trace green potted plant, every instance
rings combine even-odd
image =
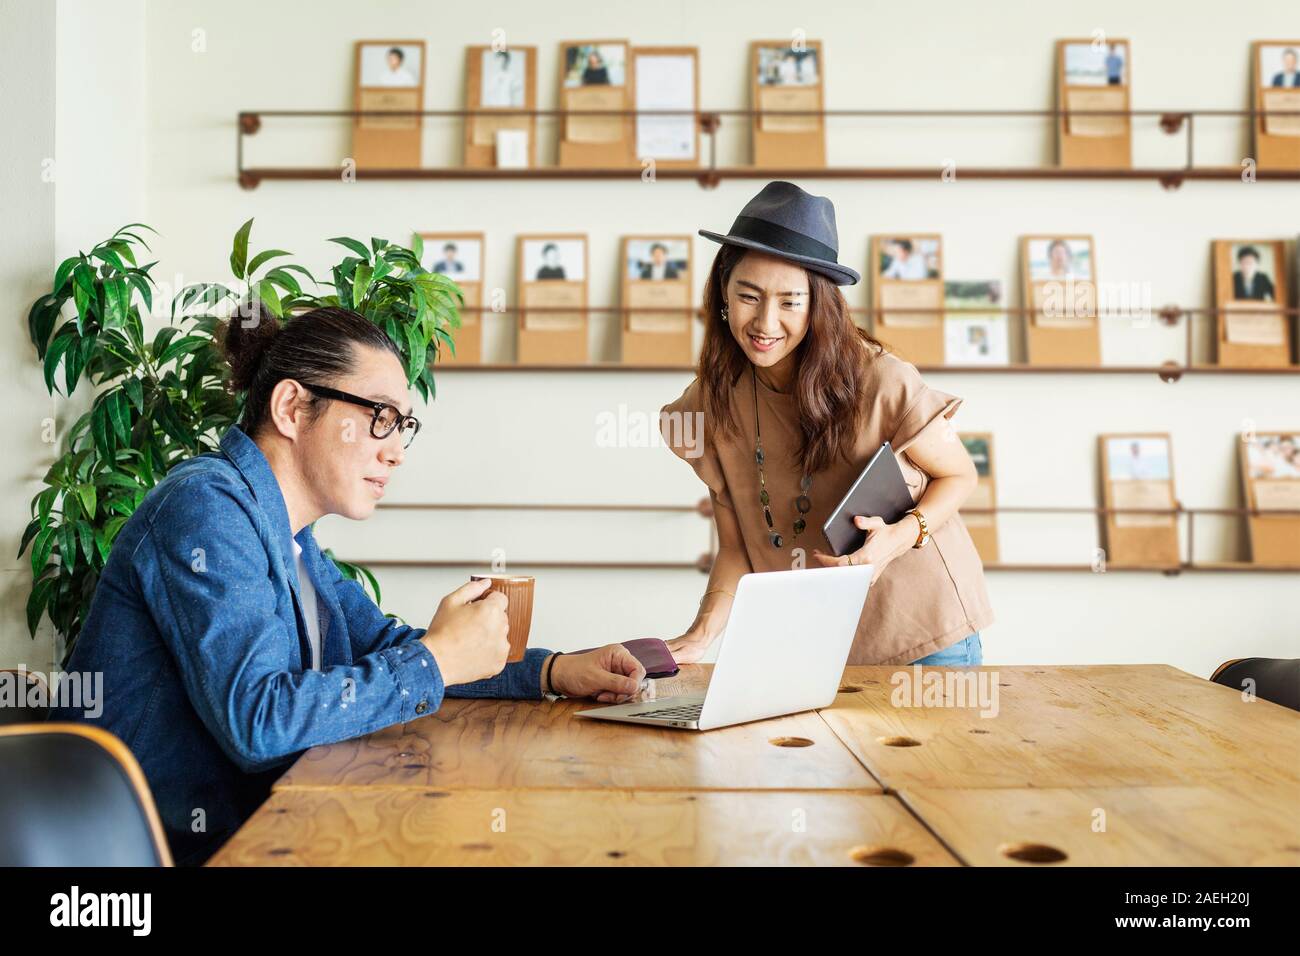
[[[375,238],[368,245],[346,236],[330,239],[350,253],[333,267],[327,287],[277,248],[250,255],[251,218],[235,233],[230,260],[234,284],[202,283],[182,288],[173,299],[167,324],[149,338],[142,316],[152,312],[156,285],[150,273],[156,262],[140,263],[150,228],[138,223],[125,226],[90,250],[65,259],[55,270],[51,291],[34,301],[28,315],[29,336],[42,363],[47,390],[71,395],[83,380],[95,391],[89,408],[64,432],[59,451],[31,505],[32,518],[21,539],[19,557],[30,549],[33,583],[25,611],[31,635],[46,615],[64,641],[65,661],[74,646],[116,534],[148,492],[178,461],[216,448],[222,433],[240,417],[241,397],[231,394],[217,336],[222,323],[255,300],[279,320],[323,305],[352,307],[386,330],[403,356],[409,383],[426,402],[436,397],[432,365],[444,347],[454,350],[453,330],[459,327],[460,290],[450,278],[423,269],[420,237],[408,248]],[[334,559],[341,571],[381,597],[377,581],[367,569]]]

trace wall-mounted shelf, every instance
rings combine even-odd
[[[420,503],[380,503],[377,510],[411,512],[418,511],[587,512],[695,514],[706,520],[713,516],[710,498],[702,498],[692,505],[592,503]],[[1107,564],[1100,568],[1084,564],[993,562],[983,564],[985,570],[1012,572],[1059,572],[1103,574],[1136,571],[1174,576],[1184,572],[1211,572],[1300,573],[1300,565],[1267,564],[1244,561],[1197,562],[1189,559],[1170,566],[1139,566]],[[1300,511],[1279,510],[1262,512],[1246,508],[1186,508],[1179,504],[1171,509],[1129,509],[1080,506],[1003,506],[961,509],[965,515],[1028,514],[1070,515],[1147,514],[1156,513],[1187,517],[1186,551],[1193,553],[1196,516],[1233,517],[1298,516]],[[634,562],[622,561],[511,560],[513,570],[539,568],[573,570],[695,570],[706,575],[711,569],[716,542],[714,525],[709,522],[710,550],[691,561]],[[373,568],[429,569],[434,568],[470,568],[483,565],[482,558],[426,560],[405,559],[346,558]]]
[[[1194,162],[1193,149],[1196,118],[1236,118],[1247,124],[1264,114],[1253,110],[1141,110],[1113,111],[1009,110],[877,110],[767,111],[732,109],[688,111],[584,111],[583,116],[693,116],[708,142],[700,148],[707,161],[692,167],[655,166],[655,179],[693,180],[706,189],[730,179],[968,180],[1152,180],[1171,190],[1186,181],[1242,181],[1242,166],[1200,166]],[[958,164],[955,169],[941,166],[809,167],[718,166],[716,133],[727,117],[746,125],[760,115],[816,116],[822,119],[928,119],[952,121],[995,118],[1039,120],[1047,132],[1062,116],[1117,116],[1156,121],[1165,135],[1176,135],[1185,129],[1185,162],[1178,167],[1070,168],[1059,166],[987,166]],[[341,181],[338,166],[249,166],[244,161],[244,138],[258,133],[266,120],[315,118],[353,121],[363,116],[415,117],[464,121],[490,111],[444,110],[402,112],[243,110],[237,116],[237,180],[243,188],[254,189],[264,181]],[[640,163],[622,168],[576,168],[545,165],[511,169],[454,167],[356,168],[356,180],[640,180],[645,172]],[[1253,168],[1251,174],[1256,181],[1300,181],[1300,169]],[[493,110],[491,116],[524,116],[561,121],[569,114],[561,110]]]
[[[1167,305],[1140,315],[1122,311],[1102,311],[1102,319],[1126,319],[1173,327],[1185,318],[1182,361],[1171,360],[1155,365],[1041,365],[1022,362],[996,365],[962,365],[918,363],[917,367],[921,372],[993,374],[1127,374],[1154,375],[1167,383],[1176,382],[1186,375],[1300,375],[1300,365],[1274,366],[1223,365],[1193,362],[1193,323],[1196,316],[1213,317],[1232,310],[1217,308],[1184,308],[1174,305]],[[562,372],[691,372],[695,365],[648,365],[601,362],[542,364],[496,363],[464,364],[434,364],[434,372]],[[639,312],[660,312],[664,310],[626,308],[615,306],[536,307],[529,312],[581,312],[591,315],[626,315]],[[952,308],[941,310],[944,316],[1000,314],[1017,317],[1023,323],[1034,310],[1023,307]],[[482,315],[511,316],[519,312],[515,308],[495,309],[479,306],[462,310]],[[873,319],[882,310],[871,308],[850,308],[851,316]],[[1279,307],[1275,311],[1291,320],[1300,313],[1300,309]],[[934,310],[895,308],[890,313],[934,314]],[[696,320],[705,317],[702,309],[693,310]]]
[[[1186,374],[1235,375],[1276,375],[1291,376],[1300,374],[1300,366],[1275,367],[1221,366],[1206,365],[1182,366],[1174,363],[1158,366],[1035,366],[1021,363],[995,366],[943,365],[917,365],[918,370],[924,373],[983,374],[1124,374],[1157,375],[1163,380],[1174,382]],[[634,365],[615,362],[594,362],[583,364],[527,365],[512,363],[493,363],[474,365],[438,364],[434,366],[435,373],[502,373],[515,372],[564,373],[587,372],[672,373],[693,373],[697,369],[692,365]]]

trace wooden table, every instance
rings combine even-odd
[[[573,716],[591,703],[447,700],[438,714],[354,740],[310,750],[276,783],[272,796],[211,861],[212,865],[639,865],[791,864],[874,865],[1235,865],[1257,863],[1300,865],[1300,714],[1162,665],[1075,667],[987,667],[976,669],[849,667],[833,706],[820,711],[701,733],[590,721]],[[711,666],[693,665],[656,687],[659,696],[701,692]]]

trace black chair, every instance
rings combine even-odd
[[[0,706],[0,726],[38,722],[46,720],[49,712],[49,699],[48,686],[40,675],[21,669],[1,669],[0,674],[0,681],[14,682],[15,686],[20,686],[26,681],[27,687],[22,693],[22,702],[12,706]],[[39,703],[28,705],[27,700],[33,698],[37,699]]]
[[[169,866],[173,864],[157,811],[141,768],[126,746],[112,733],[85,724],[51,722],[0,727],[0,862],[0,866]]]
[[[1209,680],[1240,691],[1246,679],[1253,680],[1255,696],[1300,712],[1300,659],[1247,658],[1227,661],[1217,668]]]

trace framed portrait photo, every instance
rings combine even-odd
[[[1283,312],[1290,300],[1289,274],[1285,243],[1281,240],[1226,239],[1213,241],[1212,249],[1216,305],[1221,309],[1217,317],[1216,356],[1219,364],[1275,367],[1291,365],[1292,319]]]
[[[1261,432],[1243,436],[1239,445],[1243,488],[1249,513],[1247,522],[1253,563],[1294,567],[1300,565],[1300,431],[1286,432]]]
[[[691,364],[695,313],[692,304],[692,240],[687,235],[640,235],[624,237],[622,241],[622,303],[626,310],[621,335],[623,364],[642,365],[685,366]]]
[[[1252,43],[1252,105],[1258,113],[1253,124],[1253,155],[1260,169],[1300,169],[1300,40],[1263,40]]]
[[[1057,119],[1058,160],[1061,166],[1071,168],[1125,168],[1131,166],[1131,119],[1129,115],[1131,78],[1131,45],[1126,39],[1102,38],[1057,40],[1057,103],[1061,114]]]
[[[461,328],[452,331],[454,350],[439,348],[439,365],[468,365],[482,363],[483,327],[481,308],[484,302],[483,289],[484,263],[484,234],[480,232],[419,232],[423,247],[421,264],[427,271],[446,276],[456,282],[464,298],[464,307],[460,313]]]
[[[822,115],[824,96],[824,57],[821,41],[807,40],[796,43],[786,40],[757,40],[751,42],[750,72],[751,101],[757,113],[752,119],[753,161],[756,166],[782,166],[825,167],[825,123]]]
[[[353,156],[358,168],[411,168],[420,166],[422,118],[419,114],[424,109],[425,45],[422,40],[364,40],[355,42],[355,78],[354,101],[356,112],[366,114],[355,116],[353,124]]]
[[[565,113],[562,121],[559,160],[560,166],[624,166],[634,164],[633,84],[629,69],[629,42],[623,39],[561,41],[559,71],[559,101]]]
[[[1027,358],[1030,365],[1096,366],[1100,364],[1100,332],[1097,311],[1097,269],[1094,243],[1091,236],[1059,234],[1021,237],[1021,265],[1023,302],[1030,311],[1024,324]]]
[[[1168,434],[1145,433],[1141,434],[1116,434],[1099,436],[1104,507],[1108,509],[1103,522],[1107,561],[1118,566],[1171,567],[1180,563],[1176,503],[1171,443]]]
[[[536,118],[528,112],[536,109],[536,48],[529,46],[471,46],[466,49],[466,109],[472,114],[465,122],[464,163],[471,167],[532,167],[536,136]]]
[[[521,364],[557,364],[586,363],[588,354],[587,334],[588,244],[585,234],[530,234],[517,237],[519,320],[518,356]]]

